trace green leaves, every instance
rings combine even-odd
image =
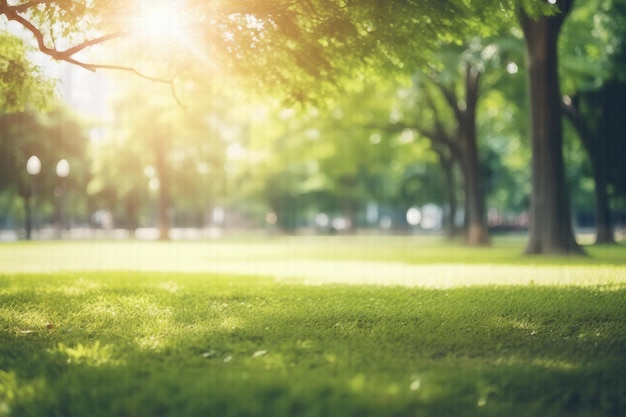
[[[11,113],[25,110],[27,104],[41,110],[49,109],[56,99],[56,82],[44,75],[40,68],[30,62],[27,54],[28,50],[21,39],[5,32],[0,32],[0,113]]]

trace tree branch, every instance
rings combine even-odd
[[[177,94],[174,83],[176,78],[177,78],[178,74],[170,79],[155,77],[146,74],[140,71],[135,68],[131,67],[117,65],[97,64],[88,64],[77,62],[77,64],[86,67],[90,67],[94,72],[98,69],[104,69],[121,71],[130,72],[140,77],[150,81],[169,85],[171,90],[172,95],[177,104],[183,108],[187,108],[185,104],[181,101]]]
[[[433,131],[433,135],[440,136],[447,136],[446,130],[443,126],[440,115],[439,111],[428,89],[424,87],[422,90],[425,99],[427,103],[433,112],[434,116],[435,131]]]
[[[460,108],[459,110],[457,96],[453,88],[448,88],[439,82],[432,81],[438,88],[442,93],[446,101],[452,109],[455,115],[455,118],[460,121],[462,117],[462,112]]]
[[[10,22],[12,20],[17,22],[33,34],[38,44],[38,47],[40,51],[56,59],[63,59],[59,52],[52,48],[50,48],[45,44],[44,37],[43,33],[33,24],[27,19],[22,16],[12,9],[8,9],[3,12]]]
[[[473,65],[469,61],[466,64],[466,77],[465,81],[466,97],[466,102],[468,109],[471,106],[475,107],[480,95],[479,83],[481,74],[480,70]]]
[[[423,88],[424,97],[434,114],[435,131],[430,131],[424,130],[420,131],[419,126],[415,128],[424,135],[430,138],[432,143],[438,143],[448,148],[452,156],[460,160],[462,150],[461,149],[457,140],[454,139],[458,136],[458,134],[454,136],[447,132],[442,122],[438,108],[436,106],[432,96],[427,88]]]
[[[33,34],[37,42],[39,50],[57,60],[63,60],[74,64],[78,64],[77,61],[72,58],[75,54],[89,47],[132,33],[132,31],[121,31],[112,33],[95,38],[81,43],[63,51],[56,50],[56,47],[48,47],[45,42],[43,33],[32,23],[13,9],[11,9],[4,12],[8,19],[16,21]],[[89,69],[86,65],[80,65],[88,69]]]
[[[589,154],[590,155],[595,156],[595,150],[592,144],[594,140],[594,135],[585,120],[576,103],[577,99],[576,97],[565,97],[561,103],[561,108],[563,113],[576,131],[584,147]]]
[[[426,128],[416,123],[413,124],[398,122],[397,123],[382,125],[367,125],[366,127],[382,130],[391,133],[399,133],[406,129],[414,130],[434,143],[439,143],[449,148],[454,153],[453,148],[457,147],[455,143],[451,140],[448,135],[436,129],[432,130]]]
[[[0,4],[0,11],[10,20],[16,21],[29,31],[35,37],[40,51],[56,60],[64,61],[79,66],[88,70],[94,72],[98,69],[107,69],[131,72],[142,78],[155,82],[169,84],[171,89],[172,94],[175,100],[181,107],[186,108],[178,96],[174,84],[175,76],[171,79],[167,79],[149,76],[132,67],[116,65],[98,64],[86,63],[78,60],[73,57],[75,54],[89,47],[126,35],[134,32],[129,30],[116,32],[101,36],[81,43],[63,51],[58,51],[55,46],[51,48],[46,45],[43,34],[34,24],[24,17],[19,14],[19,11],[24,11],[39,4],[48,3],[50,0],[35,0],[31,2],[12,7],[7,5],[6,0],[3,0]]]
[[[58,52],[63,55],[71,56],[89,47],[120,37],[134,33],[135,31],[127,30],[123,31],[115,32],[92,39],[81,43],[64,51]]]

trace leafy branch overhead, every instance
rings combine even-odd
[[[34,0],[12,4],[7,0],[0,0],[0,15],[19,24],[33,36],[39,50],[56,60],[65,61],[92,71],[103,69],[130,71],[154,81],[172,84],[185,72],[188,76],[214,74],[221,78],[233,75],[236,82],[266,90],[280,90],[298,100],[322,95],[329,89],[336,89],[339,79],[363,78],[374,62],[388,68],[425,65],[431,52],[443,41],[456,41],[466,27],[464,23],[474,12],[463,1],[377,2],[358,0],[348,2],[337,0],[277,1],[195,1],[183,2],[158,0],[153,2],[143,1]],[[160,20],[151,21],[158,12]],[[119,57],[119,51],[126,51],[125,56]]]
[[[99,69],[113,69],[133,72],[139,76],[153,81],[170,84],[176,98],[173,88],[173,79],[168,79],[150,76],[132,67],[123,65],[90,63],[79,57],[80,53],[98,45],[103,44],[115,39],[131,35],[132,30],[117,30],[109,33],[89,37],[86,33],[92,31],[92,24],[87,25],[81,22],[93,22],[97,20],[92,16],[87,2],[57,1],[38,0],[12,5],[5,0],[0,0],[0,15],[4,15],[9,21],[13,21],[19,24],[34,37],[39,51],[58,61],[64,61],[92,71]],[[82,39],[70,47],[64,48],[60,47],[57,43],[65,43],[78,36]]]

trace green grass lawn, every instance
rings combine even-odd
[[[530,416],[626,416],[626,246],[589,247],[590,258],[567,260],[520,256],[524,241],[499,239],[491,249],[472,249],[445,245],[435,238],[285,238],[204,242],[73,242],[8,244],[0,246],[0,386],[0,416]]]

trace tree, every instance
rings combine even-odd
[[[568,70],[567,82],[562,105],[563,113],[575,129],[588,156],[590,166],[595,185],[595,205],[596,243],[614,243],[613,227],[611,215],[611,176],[624,165],[613,157],[620,141],[615,132],[623,131],[620,120],[615,111],[624,105],[623,93],[624,89],[620,77],[624,69],[626,54],[624,25],[626,21],[626,3],[620,0],[608,2],[588,2],[576,8],[564,29],[566,36],[560,46],[564,57],[564,65]]]
[[[570,204],[565,180],[562,150],[562,124],[560,114],[560,97],[557,58],[557,42],[561,26],[574,3],[569,0],[548,0],[550,4],[521,1],[510,1],[505,3],[505,7],[497,2],[484,1],[479,3],[483,9],[482,28],[478,28],[477,33],[485,30],[485,21],[494,23],[489,33],[498,32],[510,20],[513,10],[517,10],[517,15],[523,31],[528,55],[530,103],[531,111],[532,163],[531,231],[526,253],[566,254],[579,254],[583,252],[574,239],[570,215]],[[484,15],[485,10],[499,10],[490,17]],[[401,48],[406,54],[407,49]],[[405,43],[412,46],[411,42]]]
[[[595,185],[594,190],[596,209],[596,238],[595,243],[615,243],[611,218],[608,189],[607,154],[608,148],[604,142],[605,138],[595,133],[589,125],[588,118],[584,116],[580,106],[580,97],[566,97],[563,104],[563,112],[576,131],[587,154],[588,154]]]
[[[526,250],[526,254],[555,254],[566,255],[583,253],[573,235],[568,191],[565,180],[563,156],[562,150],[563,134],[561,114],[561,98],[558,73],[557,50],[559,32],[566,17],[573,6],[573,0],[558,0],[552,15],[531,16],[524,10],[520,10],[519,17],[527,46],[531,121],[532,167],[531,223],[529,240]]]
[[[397,124],[399,128],[412,128],[431,141],[433,150],[438,154],[446,182],[451,209],[456,206],[455,188],[453,178],[454,166],[459,166],[462,170],[463,187],[465,198],[466,232],[466,243],[471,246],[488,245],[490,241],[486,219],[486,204],[487,190],[480,156],[481,152],[478,141],[479,99],[490,91],[506,73],[504,69],[518,43],[510,34],[503,33],[496,37],[481,39],[475,38],[461,45],[444,45],[435,56],[434,64],[427,70],[418,71],[413,77],[414,83],[414,92],[404,101],[403,121]],[[454,216],[454,208],[450,214]]]
[[[455,111],[458,103],[445,100],[441,100],[444,91],[450,93],[447,86],[437,86],[436,81],[427,76],[425,80],[420,80],[414,88],[415,102],[404,99],[404,104],[409,106],[408,113],[410,114],[399,127],[404,129],[408,128],[416,130],[420,136],[427,138],[431,142],[431,147],[437,155],[444,178],[445,189],[449,206],[447,224],[449,237],[453,237],[456,233],[454,222],[456,215],[457,207],[455,171],[456,167],[468,166],[463,164],[463,153],[464,147],[461,141],[460,126],[454,123]],[[465,239],[469,245],[486,243]],[[438,91],[440,100],[435,100],[433,89]],[[450,113],[452,111],[453,117],[447,117],[443,113]],[[480,216],[478,221],[484,224],[484,220]],[[469,190],[464,187],[465,195]],[[474,197],[474,203],[479,200]],[[465,180],[464,186],[468,184]]]
[[[485,193],[484,187],[480,183],[480,171],[478,153],[477,131],[476,122],[478,101],[480,94],[479,82],[482,70],[477,64],[470,59],[461,57],[460,64],[456,66],[461,71],[460,82],[462,92],[460,96],[455,84],[440,79],[441,74],[431,74],[431,81],[441,95],[448,109],[452,113],[454,121],[452,131],[446,127],[446,123],[436,105],[429,89],[422,89],[426,104],[431,110],[435,126],[429,128],[420,123],[414,125],[417,130],[436,144],[434,148],[439,150],[438,154],[444,168],[444,174],[447,178],[450,200],[454,202],[453,191],[453,185],[451,181],[452,171],[452,161],[458,162],[463,174],[463,178],[467,226],[466,237],[467,244],[471,246],[489,245],[489,236],[486,222]]]
[[[599,90],[582,92],[574,96],[566,96],[563,105],[563,111],[565,115],[575,129],[588,156],[595,185],[594,189],[596,221],[596,244],[602,244],[615,243],[610,202],[612,195],[619,190],[624,179],[626,170],[623,163],[621,149],[624,143],[624,120],[620,116],[619,112],[626,104],[626,88],[623,82],[614,80],[606,82]]]

